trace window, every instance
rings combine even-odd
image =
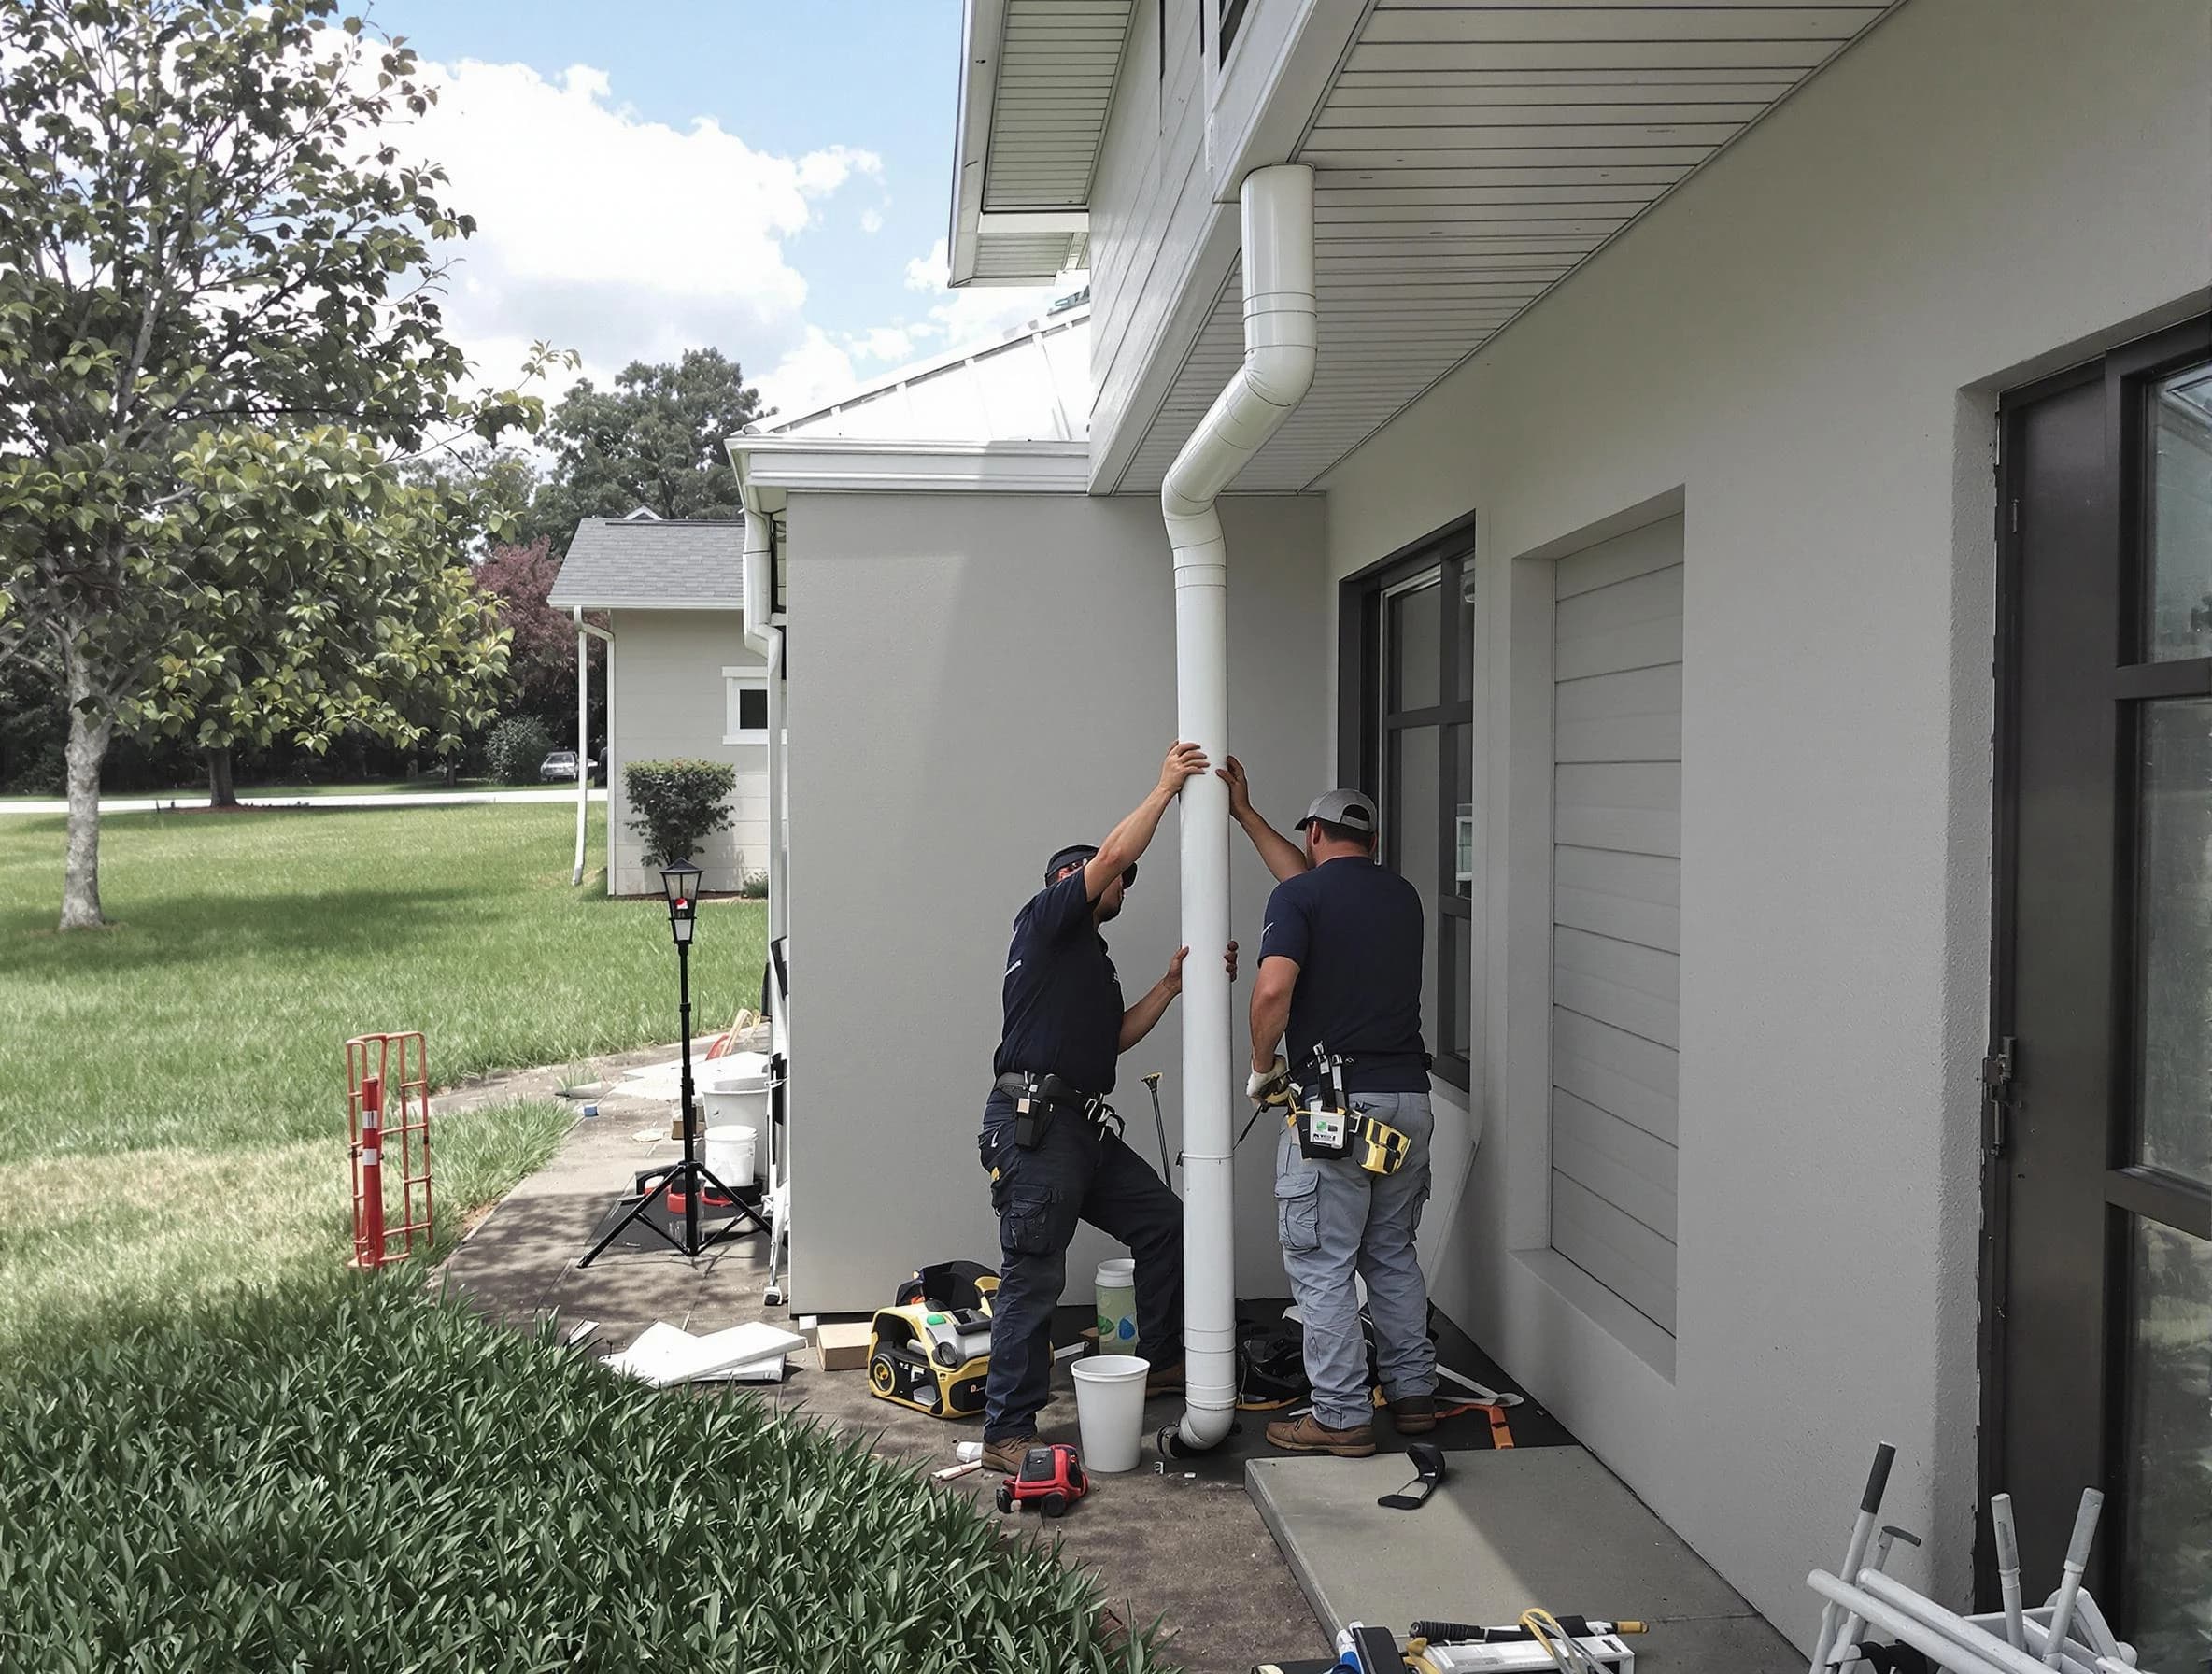
[[[722,671],[725,688],[725,727],[723,738],[724,745],[760,744],[767,743],[768,720],[768,693],[765,674],[756,668],[724,667]]]
[[[1227,64],[1231,48],[1249,4],[1249,0],[1221,0],[1221,9],[1218,32],[1218,62],[1223,64]]]
[[[1473,520],[1469,517],[1410,551],[1342,584],[1340,775],[1375,797],[1382,820],[1380,858],[1412,882],[1423,896],[1427,930],[1422,1024],[1438,1077],[1465,1089],[1470,1081],[1469,974],[1472,961],[1476,813],[1472,783],[1474,653]]]

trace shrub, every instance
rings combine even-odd
[[[645,865],[649,868],[668,867],[692,858],[707,835],[729,829],[732,820],[727,802],[734,787],[735,772],[730,764],[692,759],[644,760],[625,766],[624,782],[633,816],[626,824],[645,842]]]
[[[765,870],[744,872],[741,881],[739,894],[743,900],[765,900],[769,891],[769,872]]]
[[[1165,1666],[1146,1636],[1110,1645],[1093,1584],[1037,1545],[1008,1541],[968,1503],[827,1430],[775,1416],[753,1397],[645,1390],[560,1348],[565,1320],[529,1337],[418,1297],[419,1272],[400,1281],[318,1281],[282,1295],[251,1295],[63,1350],[0,1381],[1,1667],[203,1674],[235,1669],[638,1667],[685,1673],[741,1668],[1156,1670]]]
[[[533,716],[518,716],[501,721],[490,731],[486,745],[487,762],[492,777],[507,783],[534,782],[542,761],[554,746],[551,736],[543,722]]]

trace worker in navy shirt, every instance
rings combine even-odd
[[[1296,1092],[1315,1090],[1314,1049],[1342,1060],[1341,1087],[1351,1106],[1405,1135],[1405,1160],[1391,1174],[1369,1173],[1355,1156],[1308,1157],[1288,1125],[1279,1141],[1276,1179],[1279,1233],[1291,1288],[1302,1319],[1305,1365],[1314,1401],[1310,1416],[1269,1425],[1267,1440],[1284,1450],[1362,1457],[1374,1453],[1369,1369],[1356,1284],[1364,1277],[1375,1341],[1375,1364],[1397,1431],[1413,1436],[1435,1428],[1435,1356],[1427,1332],[1427,1297],[1414,1245],[1422,1207],[1429,1194],[1432,1120],[1421,1024],[1424,914],[1414,886],[1374,859],[1378,825],[1374,804],[1357,790],[1333,789],[1315,800],[1298,824],[1299,844],[1276,831],[1254,808],[1244,771],[1233,756],[1219,774],[1228,783],[1232,814],[1279,882],[1269,901],[1250,1010],[1252,1097],[1287,1109]]]
[[[1180,990],[1186,947],[1175,954],[1164,977],[1127,1007],[1099,928],[1117,915],[1163,814],[1189,778],[1209,769],[1198,747],[1179,743],[1170,751],[1154,790],[1099,845],[1080,844],[1057,852],[1046,865],[1043,888],[1015,916],[1003,986],[1003,1028],[979,1144],[1000,1222],[1001,1266],[993,1309],[983,1456],[986,1468],[1014,1474],[1035,1437],[1037,1416],[1048,1398],[1052,1357],[1050,1326],[1064,1287],[1066,1253],[1079,1221],[1088,1221],[1127,1246],[1134,1256],[1139,1346],[1152,1362],[1147,1395],[1183,1388],[1182,1206],[1173,1193],[1120,1136],[1120,1123],[1104,1100],[1114,1085],[1116,1059],[1150,1033]],[[1237,950],[1232,942],[1223,955],[1233,980]]]

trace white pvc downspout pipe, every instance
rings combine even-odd
[[[612,688],[614,633],[584,622],[582,606],[572,606],[572,618],[577,630],[577,673],[579,692],[577,715],[577,742],[578,777],[574,855],[572,872],[572,887],[580,884],[586,862],[587,827],[590,759],[588,747],[588,636],[597,636],[609,645],[609,684]],[[612,809],[610,784],[610,817]]]
[[[1278,164],[1248,175],[1241,192],[1245,358],[1168,471],[1160,497],[1174,565],[1179,740],[1198,745],[1215,764],[1227,755],[1227,672],[1225,542],[1214,502],[1304,397],[1313,378],[1317,343],[1311,168]],[[1182,943],[1195,950],[1184,973],[1183,1034],[1186,1410],[1180,1425],[1160,1433],[1162,1450],[1197,1451],[1212,1448],[1230,1432],[1236,1407],[1231,1098],[1234,1029],[1228,976],[1215,952],[1229,942],[1229,825],[1226,785],[1208,773],[1186,782],[1180,798]]]

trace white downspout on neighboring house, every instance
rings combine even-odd
[[[572,872],[572,887],[581,883],[586,862],[587,827],[590,759],[588,751],[588,636],[597,636],[608,645],[608,689],[612,700],[615,636],[611,631],[584,622],[582,605],[572,606],[572,618],[577,630],[577,669],[579,691],[577,716],[577,801],[574,858]],[[611,759],[608,796],[610,821],[613,815]],[[612,887],[612,834],[610,830],[609,873]]]
[[[1170,467],[1160,496],[1174,567],[1179,740],[1198,745],[1213,763],[1227,758],[1227,551],[1215,501],[1305,396],[1312,382],[1317,350],[1312,170],[1298,164],[1256,169],[1244,179],[1241,192],[1245,358]],[[1186,782],[1180,798],[1182,943],[1198,952],[1184,972],[1183,1033],[1186,1410],[1180,1425],[1160,1433],[1162,1451],[1210,1449],[1229,1433],[1236,1405],[1231,1099],[1234,1027],[1227,973],[1214,952],[1229,942],[1229,839],[1227,787],[1209,773]]]

